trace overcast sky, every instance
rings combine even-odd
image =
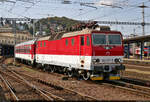
[[[150,23],[150,0],[65,0],[66,1],[67,5],[62,3],[64,0],[4,0],[0,0],[0,16],[3,17],[22,17],[39,18],[43,18],[57,16],[61,17],[64,16],[74,19],[81,20],[97,20],[104,21],[102,20],[109,21],[122,21],[141,22],[142,20],[142,9],[137,6],[141,6],[144,1],[145,5],[149,7],[145,9],[145,21]],[[134,32],[135,32],[139,35],[143,34],[142,33],[142,27],[140,26],[135,26],[127,25],[129,26],[119,25],[109,25],[113,30],[117,30],[121,31],[124,35],[128,35]],[[146,26],[146,32],[147,36],[149,34],[150,36],[150,26]],[[83,5],[87,5],[88,6],[83,6]],[[106,5],[108,6],[103,6]],[[112,5],[114,6],[109,6]]]

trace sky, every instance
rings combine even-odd
[[[79,20],[87,20],[106,21],[116,21],[135,22],[142,22],[142,9],[137,6],[141,6],[143,3],[148,7],[146,8],[145,9],[145,21],[146,23],[150,23],[150,0],[0,0],[0,17],[16,17],[20,18],[24,17],[35,18],[41,18],[52,17],[56,16],[60,17],[64,16],[72,19]],[[142,29],[141,25],[134,26],[132,25],[109,25],[111,24],[107,25],[110,26],[112,30],[116,30],[121,31],[124,36],[126,36],[135,33],[140,36],[141,34],[142,36]],[[145,31],[146,35],[150,35],[150,26],[145,26]],[[63,2],[66,1],[65,3]]]

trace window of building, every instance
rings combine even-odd
[[[24,36],[22,36],[22,40],[24,40]]]
[[[68,39],[66,39],[66,47],[68,44]]]
[[[71,42],[72,40],[72,45],[74,45],[74,38],[72,38],[72,39]]]
[[[91,45],[90,44],[90,40],[88,35],[87,37],[87,46]]]
[[[83,44],[84,46],[84,36],[81,36],[81,42],[80,40],[82,46]]]

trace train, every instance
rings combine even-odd
[[[113,31],[108,27],[104,27],[100,26],[95,28],[85,28],[81,30],[78,30],[69,32],[65,32],[54,35],[43,37],[25,42],[21,43],[15,45],[15,59],[21,62],[27,63],[28,64],[35,65],[39,68],[52,72],[58,71],[66,74],[70,77],[77,76],[77,77],[81,77],[85,80],[91,79],[92,80],[119,80],[121,76],[120,72],[125,70],[125,66],[123,64],[124,49],[123,44],[123,38],[121,32],[117,31]]]
[[[137,46],[135,47],[133,48],[135,49],[131,48],[130,47],[129,54],[130,55],[135,55],[140,56],[141,54],[141,48]],[[149,56],[150,52],[150,46],[144,46],[143,51],[143,56]],[[124,54],[126,58],[128,54],[128,46],[124,46]]]

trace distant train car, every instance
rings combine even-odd
[[[15,45],[15,58],[21,61],[23,61],[30,64],[33,64],[35,59],[35,46],[36,40],[32,40],[18,44]]]
[[[60,39],[53,40],[49,40],[49,37],[41,38],[37,40],[36,51],[36,63],[39,64],[45,68],[51,70],[51,71],[58,70],[65,71],[70,76],[76,75],[80,75],[86,80],[90,78],[93,80],[100,80],[107,79],[111,80],[120,79],[120,71],[125,69],[125,67],[121,64],[123,63],[124,49],[122,39],[122,35],[120,32],[116,31],[97,30],[89,29],[85,29],[81,31],[71,32],[64,34],[63,35]],[[62,67],[57,67],[60,66]]]
[[[143,52],[144,56],[148,56],[147,55],[149,51],[149,47],[144,47]],[[141,48],[137,47],[135,49],[135,53],[136,55],[140,55],[141,53]]]

